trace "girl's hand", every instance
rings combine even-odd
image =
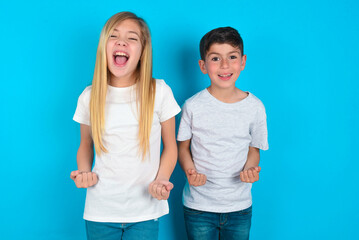
[[[187,172],[187,178],[190,185],[195,186],[201,186],[205,184],[207,179],[206,175],[205,174],[201,174],[196,171],[197,170],[192,169],[188,169]]]
[[[259,179],[259,173],[261,169],[258,165],[257,167],[252,167],[246,170],[244,170],[241,172],[240,173],[240,178],[242,182],[252,183],[258,181]]]
[[[150,194],[155,198],[159,200],[166,200],[169,198],[170,192],[173,188],[174,187],[172,183],[166,180],[155,180],[150,184],[148,189]]]
[[[86,188],[90,187],[94,185],[98,182],[98,178],[96,173],[92,172],[81,172],[78,170],[71,172],[70,177],[75,183],[77,188]]]

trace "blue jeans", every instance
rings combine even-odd
[[[154,219],[156,220],[151,220],[147,221],[131,223],[119,223],[101,222],[85,221],[86,225],[87,239],[90,240],[157,240],[158,238],[159,223],[158,219]]]
[[[219,213],[207,212],[191,209],[184,206],[184,216],[187,234],[189,240],[231,240],[229,239],[238,240],[248,240],[251,224],[252,211],[252,207],[240,211],[225,213]]]

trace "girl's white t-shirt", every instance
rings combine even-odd
[[[92,171],[98,175],[99,179],[97,184],[87,189],[84,217],[85,220],[100,222],[135,222],[144,221],[161,217],[169,212],[168,203],[164,200],[158,200],[152,197],[148,191],[148,186],[155,178],[159,168],[160,160],[161,130],[161,123],[171,118],[181,111],[169,86],[162,80],[156,80],[156,89],[154,113],[150,139],[150,146],[149,153],[143,161],[140,152],[138,140],[138,117],[136,105],[136,85],[123,88],[118,88],[108,85],[105,108],[105,126],[103,136],[103,143],[108,152],[95,156],[95,163]],[[79,97],[76,111],[73,119],[81,124],[90,125],[90,116],[89,107],[91,91],[91,86],[88,86]]]

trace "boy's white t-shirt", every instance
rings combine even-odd
[[[169,212],[168,203],[164,200],[158,200],[152,197],[148,191],[148,186],[155,178],[159,168],[160,160],[161,130],[161,123],[171,118],[180,112],[180,108],[177,103],[169,86],[162,80],[156,80],[156,91],[154,113],[151,133],[149,155],[143,160],[139,150],[138,135],[138,117],[136,105],[136,85],[123,88],[117,88],[108,85],[105,108],[105,126],[103,136],[103,143],[108,152],[95,156],[95,164],[93,170],[98,176],[99,180],[97,184],[87,189],[84,217],[85,220],[100,222],[135,222],[144,221],[161,217]],[[83,91],[78,100],[78,105],[73,119],[82,124],[90,125],[90,117],[89,106],[91,91],[91,85]]]
[[[244,99],[235,103],[225,103],[220,101],[211,95],[206,88],[186,101],[182,110],[182,115],[177,138],[178,141],[185,141],[191,139],[191,152],[195,167],[198,172],[207,175],[206,185],[194,187],[189,185],[187,181],[183,193],[183,204],[187,207],[203,211],[223,213],[238,211],[248,208],[252,205],[251,190],[251,183],[242,183],[239,176],[247,160],[248,151],[250,146],[264,150],[268,150],[266,115],[264,106],[260,100],[251,93]]]

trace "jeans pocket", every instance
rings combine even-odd
[[[238,211],[238,214],[241,215],[249,215],[250,214],[251,216],[252,212],[252,206],[249,207],[249,208],[241,210],[242,211]]]

